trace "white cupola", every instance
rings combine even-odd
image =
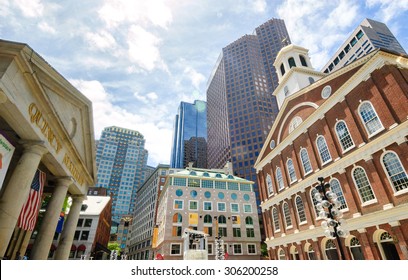
[[[308,53],[308,49],[291,44],[282,48],[275,59],[274,66],[277,72],[279,83],[279,85],[273,93],[277,98],[278,106],[280,110],[285,98],[295,93],[325,76],[325,74],[313,69]]]

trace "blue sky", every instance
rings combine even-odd
[[[104,127],[113,125],[136,130],[144,135],[149,156],[148,164],[154,166],[160,163],[169,163],[174,116],[181,101],[192,102],[196,99],[205,100],[206,84],[222,48],[244,35],[252,33],[257,26],[272,18],[283,18],[293,43],[308,48],[314,68],[320,70],[337,49],[365,17],[386,23],[406,51],[408,50],[408,0],[368,0],[364,1],[344,0],[285,0],[277,1],[255,0],[76,0],[67,1],[47,0],[0,0],[0,38],[28,44],[58,71],[93,102],[95,135],[98,139]]]

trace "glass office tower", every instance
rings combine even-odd
[[[173,144],[170,164],[171,168],[186,168],[191,161],[194,167],[203,168],[207,168],[207,106],[205,101],[196,100],[193,104],[185,102],[181,102],[178,109],[178,113],[175,118],[173,137]]]
[[[135,211],[136,196],[136,192],[138,188],[152,172],[152,168],[147,165],[148,151],[144,149],[145,141],[144,136],[136,131],[113,126],[104,129],[97,145],[96,161],[97,169],[97,187],[102,187],[107,189],[108,195],[112,195],[113,200],[112,209],[112,220],[118,224],[122,216],[131,214]]]
[[[222,168],[228,160],[233,164],[234,175],[256,182],[256,172],[253,166],[278,112],[276,99],[272,94],[278,83],[277,77],[273,63],[280,49],[291,42],[283,20],[279,19],[272,19],[256,28],[253,35],[246,35],[225,47],[222,52],[210,77],[207,89],[208,161],[208,168]],[[259,202],[259,196],[257,183],[253,186]]]

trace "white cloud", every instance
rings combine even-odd
[[[172,21],[172,13],[170,8],[166,5],[164,0],[135,1],[121,0],[106,0],[103,6],[99,11],[99,15],[106,23],[110,27],[116,27],[119,25],[124,23],[131,24],[135,23],[140,24],[152,24],[166,29]]]
[[[14,0],[14,2],[21,11],[25,17],[34,18],[40,17],[43,15],[44,9],[44,5],[43,5],[41,0]]]
[[[109,50],[113,49],[117,46],[115,38],[108,32],[104,30],[100,31],[96,33],[88,32],[85,35],[85,37],[92,48],[94,48],[102,50]]]
[[[166,67],[160,56],[160,52],[158,47],[160,43],[160,39],[151,33],[147,31],[141,27],[136,25],[132,25],[129,29],[127,36],[128,52],[129,57],[131,61],[136,63],[142,68],[146,70],[151,71],[156,67],[164,69],[168,68]]]
[[[377,17],[378,15],[383,21],[387,22],[396,17],[400,15],[408,10],[408,1],[406,0],[402,0],[398,1],[394,0],[367,0],[366,5],[370,8],[374,7],[375,6],[380,5],[381,7],[378,11]]]
[[[141,101],[146,104],[147,104],[158,99],[158,97],[157,93],[153,92],[150,92],[144,95],[138,92],[136,92],[132,95],[138,100]]]
[[[202,74],[198,72],[193,68],[189,66],[187,66],[186,68],[185,66],[184,72],[183,72],[191,82],[193,86],[197,89],[201,87],[200,86],[206,79],[206,77]]]
[[[145,148],[149,153],[149,158],[148,162],[153,165],[161,163],[168,163],[170,158],[172,132],[171,125],[173,121],[168,119],[169,114],[167,110],[167,106],[164,104],[153,107],[145,106],[141,106],[137,109],[138,113],[134,113],[113,104],[113,97],[108,93],[100,82],[95,80],[90,81],[80,80],[69,80],[73,85],[88,98],[92,101],[95,133],[96,139],[99,139],[102,131],[105,127],[116,126],[139,131],[143,135],[146,140]],[[154,100],[158,95],[152,91],[145,96],[150,99]]]
[[[44,32],[54,35],[57,33],[54,27],[50,26],[47,22],[43,21],[41,21],[38,25],[39,29],[43,31]]]
[[[266,11],[267,5],[266,0],[256,0],[254,1],[250,1],[253,5],[253,10],[258,13],[264,13]]]

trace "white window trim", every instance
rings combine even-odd
[[[213,205],[212,201],[203,201],[203,211],[209,212],[213,211]],[[211,210],[205,210],[205,205],[206,203],[210,203],[211,205]]]
[[[253,213],[252,209],[252,205],[247,203],[242,205],[244,206],[243,207],[244,213]],[[250,212],[245,211],[245,206],[250,206]]]
[[[367,174],[366,170],[361,166],[355,166],[351,171],[351,176],[353,180],[354,185],[358,194],[360,199],[361,205],[363,207],[376,203],[377,203],[377,199],[373,188]],[[364,172],[369,184],[371,189],[374,196],[374,198],[368,201],[365,202],[364,203],[362,198],[357,184],[355,180],[355,178],[353,174],[355,170],[355,169],[359,168],[363,169]]]
[[[290,183],[291,184],[297,182],[298,180],[295,167],[292,159],[290,158],[288,158],[286,162],[287,171],[289,179],[291,180]],[[291,161],[293,166],[294,172],[296,179],[292,180],[292,177],[291,179],[288,163],[290,159]]]
[[[257,253],[257,248],[255,243],[248,243],[247,246],[247,251],[248,255],[256,255]],[[255,253],[250,253],[249,250],[249,245],[253,245],[255,248]]]
[[[384,130],[386,130],[385,129],[380,118],[373,105],[370,101],[366,100],[366,101],[361,102],[357,110],[359,116],[366,131],[368,136],[368,138],[370,138],[376,135]],[[378,119],[381,126],[382,127],[373,133],[371,134],[370,135],[368,129],[365,122],[364,121],[361,115],[360,110],[361,106],[366,103],[370,103],[371,106]]]
[[[391,187],[394,193],[394,196],[398,196],[402,194],[408,193],[408,188],[405,189],[400,191],[396,191],[395,188],[394,184],[393,184],[391,179],[385,166],[383,161],[384,157],[387,153],[392,153],[396,155],[400,165],[401,165],[406,175],[407,175],[407,173],[400,159],[398,154],[391,150],[386,150],[388,151],[384,151],[380,158],[381,164],[390,184]]]
[[[233,254],[236,255],[243,255],[243,250],[242,243],[233,243],[232,246]],[[241,253],[237,253],[236,254],[235,249],[234,245],[240,245],[241,247]]]
[[[282,171],[280,167],[277,167],[276,171],[275,172],[276,179],[278,187],[279,192],[280,191],[285,189],[285,184],[283,179],[283,175]],[[281,179],[282,183],[282,186],[280,186],[278,178],[278,171],[279,169],[281,175],[282,181]]]
[[[208,255],[214,255],[214,249],[215,247],[213,243],[208,243],[207,245],[209,249],[210,245],[212,248],[211,253],[208,253]],[[207,253],[209,251],[207,248]]]
[[[173,210],[184,210],[184,200],[178,199],[174,199],[173,204]],[[175,208],[176,202],[177,201],[181,201],[182,203],[182,208]]]
[[[349,151],[354,148],[355,148],[355,142],[351,134],[347,124],[344,120],[341,120],[337,121],[334,127],[334,130],[336,134],[338,141],[342,149],[342,152],[343,154]],[[341,140],[336,128],[338,123],[341,123],[339,122],[343,122],[346,127],[347,130],[352,142],[353,142],[353,145],[347,148],[348,149],[343,149],[343,145],[341,144]]]
[[[189,211],[198,211],[199,209],[199,201],[197,200],[189,200],[188,203],[189,207]],[[190,206],[190,202],[197,202],[197,209],[191,209]]]
[[[279,222],[279,212],[277,208],[275,207],[273,207],[271,211],[272,220],[273,224],[272,226],[273,226],[274,233],[278,233],[282,230],[281,229]],[[278,220],[277,222],[279,226],[279,229],[276,229],[275,224],[275,219],[273,213],[273,209],[277,209],[275,210],[278,211]]]
[[[305,206],[303,201],[302,196],[301,198],[298,194],[294,199],[296,211],[296,215],[297,215],[299,221],[299,225],[307,224],[307,218]],[[304,213],[305,211],[305,216],[306,220],[301,222],[300,221],[299,211],[296,201],[298,196],[301,200],[303,205],[304,210],[303,208]]]
[[[319,135],[316,138],[315,143],[317,150],[317,154],[318,152],[320,160],[322,163],[321,165],[323,166],[331,162],[332,160],[332,158],[329,147],[327,144],[327,142],[324,136],[323,135]],[[323,161],[322,156],[320,152],[319,146],[317,142],[317,140],[321,137],[322,137],[324,141],[328,151],[330,158],[331,159],[329,159],[324,162]]]
[[[270,174],[267,174],[266,182],[267,186],[267,190],[268,194],[269,197],[273,195],[274,194],[273,185],[272,176],[271,178]],[[270,180],[271,186],[271,191],[268,185],[268,180]]]
[[[225,202],[217,202],[217,211],[220,212],[226,212],[227,208],[226,210],[226,204]],[[219,206],[219,204],[223,204],[225,207],[224,208],[225,210],[219,210],[218,204]]]
[[[309,156],[306,148],[302,148],[299,153],[300,159],[300,160],[302,163],[302,167],[304,172],[304,176],[305,176],[313,172],[313,168],[311,162],[310,163],[310,158]],[[301,154],[302,150],[305,150],[308,158],[311,169],[310,171],[306,172],[305,170],[304,161],[303,163]]]
[[[239,204],[240,203],[230,203],[230,212],[233,213],[240,213]],[[232,205],[234,204],[238,205],[238,211],[237,212],[233,211]]]
[[[170,249],[169,251],[170,255],[175,256],[181,256],[182,254],[182,244],[180,243],[170,243]],[[179,245],[180,247],[180,253],[178,254],[172,254],[172,246],[175,245]]]

